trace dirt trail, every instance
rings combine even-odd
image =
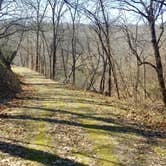
[[[154,133],[147,133],[143,132],[133,125],[129,124],[115,115],[117,115],[119,111],[126,111],[104,102],[104,100],[84,91],[73,91],[61,84],[45,78],[39,74],[28,69],[16,67],[14,71],[24,77],[26,83],[36,90],[35,95],[31,94],[27,97],[22,97],[23,104],[19,106],[12,104],[10,106],[5,112],[5,116],[0,116],[0,166],[35,166],[48,165],[53,166],[73,165],[106,166],[118,166],[122,165],[131,166],[166,166],[166,149],[165,138],[149,137]]]

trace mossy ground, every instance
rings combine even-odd
[[[21,98],[22,104],[18,106],[11,103],[10,105],[10,109],[5,110],[5,116],[0,117],[0,160],[1,158],[0,164],[13,165],[17,163],[21,165],[61,165],[79,165],[102,166],[118,166],[122,165],[131,166],[142,166],[161,165],[165,166],[166,160],[165,150],[166,146],[165,138],[161,138],[145,128],[144,130],[139,130],[137,125],[130,123],[118,116],[120,112],[125,114],[127,110],[111,103],[106,102],[102,97],[85,91],[72,90],[64,85],[45,78],[39,74],[28,69],[16,67],[14,70],[19,75],[24,76],[25,82],[37,92]],[[6,150],[2,149],[6,146]]]

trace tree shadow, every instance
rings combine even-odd
[[[74,153],[78,155],[78,154],[82,156],[89,157],[87,158],[92,158],[96,160],[104,162],[111,165],[114,164],[112,165],[124,166],[128,166],[126,164],[119,162],[112,161],[107,159],[103,159],[103,158],[92,155],[89,155],[85,153],[80,152],[82,153],[78,152],[76,153]]]
[[[117,126],[116,128],[112,127],[112,128],[108,125],[101,125],[103,126],[98,125],[94,125],[94,130],[95,129],[100,129],[108,131],[112,131],[116,132],[117,131],[127,133],[127,132],[131,133],[132,132],[138,135],[140,135],[146,137],[165,138],[166,138],[166,133],[154,130],[149,126],[139,124],[128,121],[129,120],[122,119],[118,117],[118,119],[115,115],[111,115],[113,116],[113,118],[109,117],[109,118],[95,116],[94,112],[90,113],[83,114],[81,113],[73,112],[65,110],[58,110],[46,108],[41,107],[29,106],[24,105],[20,108],[39,110],[43,111],[47,111],[55,113],[57,112],[58,113],[64,114],[73,115],[79,118],[84,119],[89,119],[98,121],[106,123],[114,124],[119,126],[119,129]],[[55,119],[41,119],[44,121],[53,122],[54,120]],[[75,122],[72,122],[74,123],[73,125],[80,126],[84,124]],[[90,128],[88,127],[93,128],[92,126],[83,126],[81,127]],[[70,121],[68,122],[64,121],[64,123],[67,122],[66,123],[71,125],[73,124],[70,124]],[[13,107],[17,107],[17,105],[10,105]],[[58,122],[61,123],[63,123],[63,121]],[[21,115],[25,118],[26,116]],[[55,120],[55,123],[59,123],[57,122]],[[38,120],[41,120],[39,117]],[[34,117],[30,117],[30,119],[32,118]]]
[[[76,95],[68,94],[63,94],[56,92],[56,96],[61,95],[59,96],[67,97],[69,98],[64,98],[58,97],[60,98],[46,97],[29,96],[25,97],[17,97],[17,99],[22,100],[29,100],[44,101],[51,101],[57,103],[60,101],[60,102],[69,103],[82,104],[86,104],[98,106],[104,106],[112,108],[112,107],[120,109],[127,111],[129,109],[124,106],[118,106],[111,104],[109,104],[105,102],[99,102],[88,99],[80,99],[76,98],[72,99],[73,95],[74,96]],[[50,92],[48,93],[45,92],[45,96],[50,96]],[[57,88],[56,86],[55,88]]]
[[[61,124],[65,125],[74,126],[80,127],[88,129],[96,129],[109,132],[122,133],[132,133],[141,136],[146,137],[150,138],[148,137],[162,138],[166,138],[166,135],[159,132],[153,131],[146,129],[141,129],[131,125],[126,125],[122,123],[119,123],[113,120],[112,121],[110,125],[105,125],[89,124],[77,122],[64,120],[60,120],[49,118],[40,118],[34,117],[27,115],[3,115],[5,116],[1,116],[0,118],[7,119],[25,120],[43,121],[45,122]]]
[[[49,89],[49,87],[52,88],[61,88],[66,85],[61,84],[63,85],[61,85],[56,83],[48,82],[46,83],[24,83],[25,85],[32,86],[47,86]]]
[[[56,165],[62,166],[65,165],[81,166],[85,166],[85,165],[68,159],[62,158],[56,155],[46,152],[39,150],[29,148],[21,146],[22,145],[11,144],[13,143],[4,142],[0,141],[0,151],[4,153],[6,153],[10,155],[15,157],[19,157],[23,159],[32,161],[44,164],[45,165],[51,165],[49,166]]]
[[[26,141],[18,140],[13,138],[1,137],[0,135],[0,139],[10,141],[14,143],[18,143],[30,145],[37,145],[47,147],[54,149],[56,147],[52,146],[51,146],[43,144],[35,143],[36,144]]]

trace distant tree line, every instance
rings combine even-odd
[[[105,95],[112,96],[116,95],[119,99],[123,98],[131,99],[136,103],[142,102],[142,98],[152,101],[161,100],[166,104],[166,89],[165,80],[166,66],[165,43],[166,36],[165,31],[165,25],[166,19],[165,15],[166,4],[166,0],[151,0],[147,1],[143,0],[83,0],[12,0],[0,1],[1,16],[0,24],[1,52],[0,57],[9,67],[16,54],[15,63],[25,66],[42,73],[47,77],[53,79],[72,85],[79,88],[83,88],[89,90]],[[3,55],[7,46],[11,51],[10,57],[5,59]]]

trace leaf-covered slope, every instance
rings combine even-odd
[[[5,98],[3,97],[8,97],[12,96],[19,91],[20,91],[21,87],[20,86],[20,82],[17,77],[11,70],[7,69],[7,68],[0,60],[0,99]]]

